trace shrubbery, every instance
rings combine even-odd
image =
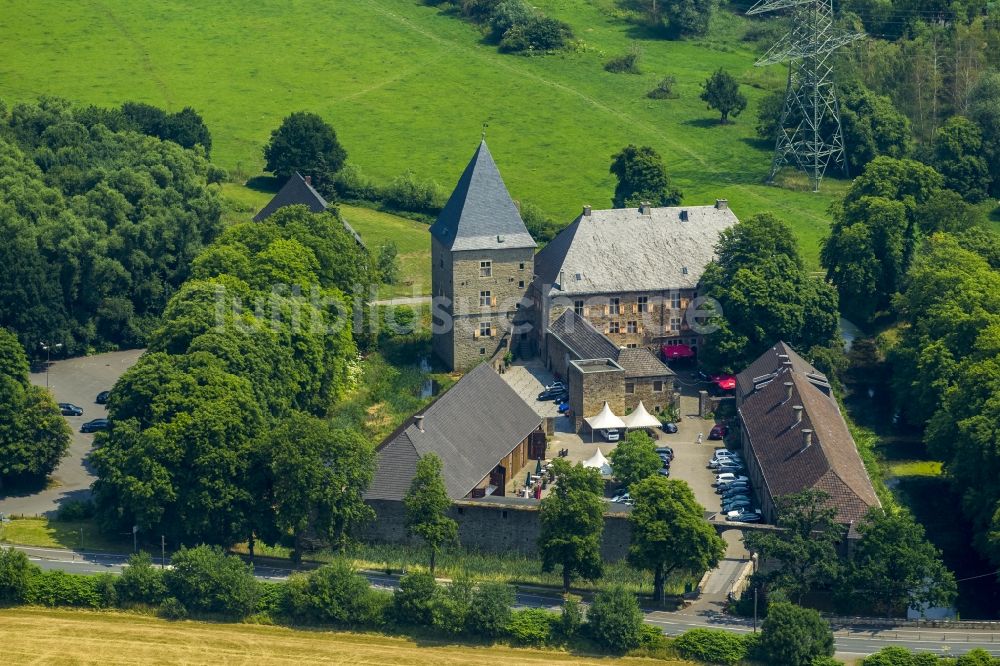
[[[393,596],[393,615],[396,622],[400,624],[431,625],[433,618],[433,610],[437,585],[434,576],[428,573],[416,572],[403,575]]]
[[[0,548],[0,603],[20,603],[26,601],[32,575],[39,569],[31,563],[23,552],[10,548]]]
[[[627,53],[615,57],[606,62],[604,66],[605,70],[612,73],[620,73],[641,74],[640,64],[641,52],[637,47],[633,46]]]
[[[686,658],[710,663],[727,665],[736,664],[749,658],[756,641],[756,635],[741,635],[723,630],[705,629],[698,628],[687,631],[673,641],[673,646],[681,656]]]
[[[619,585],[596,595],[587,615],[587,629],[593,639],[602,646],[614,651],[623,653],[639,646],[643,621],[643,617],[636,596]]]
[[[498,44],[501,52],[529,54],[543,53],[562,49],[573,37],[572,29],[568,24],[543,14],[524,0],[456,0],[447,4],[456,5],[464,17],[487,30],[491,39]],[[426,4],[437,6],[446,3],[441,0],[425,0]]]
[[[555,627],[561,617],[543,609],[533,608],[516,611],[512,613],[507,629],[510,637],[516,643],[538,647],[544,646],[552,642]]]
[[[29,580],[29,585],[24,601],[31,604],[50,606],[67,606],[97,608],[114,607],[117,603],[113,576],[107,574],[96,576],[79,576],[60,571],[35,571]]]
[[[429,216],[436,215],[443,207],[446,201],[445,194],[434,181],[421,179],[409,170],[395,178],[387,184],[379,184],[364,174],[358,166],[348,162],[332,179],[332,185],[338,198],[345,201],[366,202],[381,204],[386,210],[415,213]]]
[[[511,617],[511,606],[515,600],[512,586],[500,583],[483,583],[474,591],[466,622],[466,628],[469,633],[488,639],[495,639],[501,637],[506,630]]]
[[[770,603],[767,617],[763,623],[758,654],[766,663],[783,664],[790,666],[809,666],[817,657],[831,657],[834,653],[834,641],[831,628],[820,616],[817,611],[800,607],[787,602]]]
[[[390,599],[388,594],[372,589],[367,579],[360,575],[347,562],[338,561],[322,567],[306,575],[301,574],[293,576],[287,583],[282,610],[289,616],[301,622],[364,626],[376,626],[382,624]]]
[[[166,595],[166,586],[164,581],[163,570],[155,566],[150,555],[144,551],[130,556],[126,567],[117,580],[116,585],[118,597],[123,602],[139,603],[153,605],[160,604]]]
[[[253,569],[237,557],[228,555],[219,547],[200,546],[189,549],[183,547],[172,556],[172,567],[164,575],[167,591],[189,610],[219,614],[240,618],[246,617],[254,612],[260,592],[258,584],[253,575]]]

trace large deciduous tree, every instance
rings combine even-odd
[[[363,494],[374,474],[375,457],[372,445],[358,433],[333,426],[330,422],[297,411],[285,419],[267,436],[266,454],[270,459],[275,510],[279,528],[292,532],[294,540],[293,560],[299,561],[306,546],[306,535],[313,536],[321,543],[342,547],[349,533],[374,517],[374,513],[364,501]]]
[[[982,131],[975,123],[962,116],[953,116],[934,134],[932,166],[943,176],[944,186],[961,194],[963,198],[972,203],[977,203],[986,197],[991,185],[989,165],[983,155],[983,142]]]
[[[568,592],[574,579],[580,577],[590,580],[598,579],[604,570],[600,549],[604,525],[603,516],[604,501],[602,496],[603,484],[598,470],[586,468],[579,463],[574,466],[561,459],[556,459],[553,470],[557,478],[555,486],[547,497],[542,500],[540,507],[541,531],[538,542],[544,571],[553,571],[557,565],[561,567],[564,592]]]
[[[326,186],[334,174],[341,169],[347,156],[346,151],[339,142],[335,130],[317,114],[306,112],[295,112],[286,117],[278,128],[272,131],[270,141],[264,149],[265,169],[282,179],[287,179],[297,172],[304,176],[311,176],[318,185],[322,184],[325,192],[331,190]]]
[[[969,117],[975,122],[982,133],[982,154],[988,166],[991,181],[990,194],[995,197],[1000,197],[1000,72],[992,71],[984,75],[970,92],[969,107]]]
[[[457,522],[446,515],[452,503],[448,496],[442,474],[443,466],[439,457],[432,453],[421,457],[417,464],[416,473],[404,498],[406,528],[409,534],[419,537],[427,546],[430,552],[429,567],[431,573],[435,572],[436,556],[442,547],[454,543],[457,539]]]
[[[617,179],[612,205],[617,208],[634,207],[643,202],[648,202],[654,206],[670,206],[679,204],[682,197],[681,191],[672,185],[661,156],[652,148],[648,146],[637,147],[630,144],[613,156],[610,171]]]
[[[709,77],[702,85],[702,90],[700,97],[710,109],[714,109],[720,113],[720,124],[728,124],[730,117],[737,117],[747,107],[747,98],[740,92],[738,81],[730,74],[721,68]]]
[[[844,527],[836,522],[836,509],[829,504],[829,494],[816,490],[806,490],[799,493],[783,496],[777,499],[777,526],[784,529],[773,532],[752,532],[744,536],[747,548],[760,554],[761,558],[777,560],[782,565],[760,576],[769,587],[782,590],[799,600],[810,590],[829,587],[839,573],[840,563],[837,548],[845,533]]]
[[[612,451],[609,456],[614,472],[614,477],[629,490],[635,484],[657,473],[662,466],[661,460],[655,449],[655,442],[643,431],[631,431],[624,441],[619,443]]]
[[[837,332],[837,294],[829,285],[810,276],[805,269],[790,229],[771,214],[758,214],[722,232],[717,248],[717,259],[707,267],[702,280],[705,295],[715,299],[722,309],[709,323],[717,329],[710,332],[701,351],[702,360],[709,366],[720,370],[735,371],[744,367],[778,339],[802,349],[828,345]]]
[[[633,486],[631,492],[634,504],[629,520],[632,526],[632,537],[627,559],[632,566],[652,572],[654,577],[654,599],[661,603],[664,599],[665,579],[675,572],[698,574],[714,567],[725,552],[725,543],[710,524],[704,520],[704,508],[698,504],[689,486],[685,482],[657,476],[647,478]]]

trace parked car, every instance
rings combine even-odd
[[[83,416],[83,409],[79,407],[74,404],[70,403],[58,403],[62,416]]]
[[[668,459],[661,457],[661,467],[664,468],[669,468],[672,462]]]
[[[722,506],[745,505],[749,505],[753,503],[752,497],[742,496],[737,495],[737,496],[726,497],[721,499],[720,504]]]
[[[716,469],[717,473],[741,473],[746,471],[742,465],[737,465],[727,465],[721,466]]]
[[[610,501],[616,503],[620,503],[625,501],[631,499],[630,494],[626,492],[626,493],[612,497]]]
[[[749,483],[745,482],[733,482],[735,483],[721,484],[716,488],[716,494],[721,494],[727,491],[732,490],[740,490],[749,491],[750,487]]]
[[[727,484],[736,481],[750,481],[746,476],[739,476],[734,473],[721,473],[716,476],[716,479],[713,485]]]
[[[106,430],[110,424],[107,418],[99,418],[86,422],[81,425],[80,432],[83,433],[90,433],[102,430]]]
[[[95,401],[98,404],[105,404],[108,402],[110,395],[110,391],[105,390],[97,394]]]
[[[569,403],[567,402],[563,402],[559,404],[558,409],[558,413],[563,414],[569,411]]]
[[[762,516],[759,510],[748,512],[747,511],[741,512],[734,511],[726,515],[726,520],[729,521],[740,522],[755,523],[762,522]]]
[[[656,447],[655,451],[659,454],[663,454],[668,456],[672,459],[674,456],[674,452],[672,448],[667,446]]]
[[[619,430],[614,428],[604,429],[604,437],[606,441],[611,442],[618,442],[621,438],[621,434]]]
[[[743,486],[731,488],[729,487],[724,488],[721,494],[723,498],[738,496],[750,496],[750,488]]]
[[[670,471],[669,467],[662,467],[658,472],[661,476],[668,477],[670,476]]]
[[[555,389],[548,389],[544,390],[538,394],[537,401],[543,401],[552,400],[560,397],[564,397],[568,394],[564,388],[557,388]]]
[[[723,513],[727,513],[734,510],[744,510],[749,511],[752,505],[752,502],[748,500],[735,500],[737,501],[722,503],[721,508]]]
[[[675,423],[671,422],[664,422],[662,425],[662,429],[665,433],[672,434],[676,434],[678,431],[678,427]]]
[[[713,455],[717,456],[721,454],[722,455],[737,456],[741,456],[740,452],[723,447],[720,447],[713,450]]]
[[[673,456],[670,454],[666,453],[658,452],[658,457],[659,455],[660,459],[668,463],[673,460]]]
[[[708,437],[709,440],[723,440],[728,433],[728,427],[722,424],[716,424],[711,430]]]
[[[567,390],[567,387],[564,382],[560,381],[556,381],[551,384],[546,386],[545,385],[545,390],[549,391],[550,390],[554,390],[558,389],[563,390]]]
[[[743,460],[739,458],[723,457],[714,458],[709,461],[707,465],[708,468],[715,468],[723,466],[732,466],[734,465],[739,466],[743,464]]]

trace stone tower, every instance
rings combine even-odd
[[[509,329],[532,281],[535,244],[507,190],[486,144],[483,139],[462,175],[441,214],[430,228],[432,249],[432,286],[434,326],[433,343],[435,353],[449,369],[463,371],[489,358],[503,345],[510,346]]]

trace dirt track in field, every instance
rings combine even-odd
[[[495,647],[423,645],[401,638],[321,631],[305,631],[266,626],[193,622],[171,622],[133,614],[25,608],[0,609],[0,660],[4,664],[101,664],[294,664],[298,666],[319,663],[362,665],[366,664],[447,665],[451,664],[496,663],[507,665],[577,664],[653,664],[669,666],[668,662],[643,659],[614,660],[576,657],[562,653]]]

